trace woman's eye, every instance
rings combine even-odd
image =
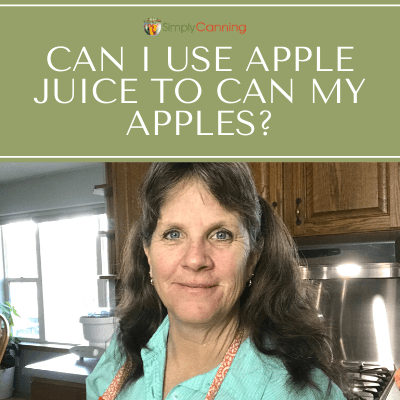
[[[232,234],[226,231],[218,231],[214,236],[217,240],[221,240],[221,241],[225,240],[229,240],[232,239]]]
[[[172,240],[179,239],[180,237],[180,232],[178,231],[171,231],[169,232],[165,235],[166,240],[167,239]]]

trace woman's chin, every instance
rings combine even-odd
[[[216,324],[223,318],[222,313],[214,308],[201,307],[195,307],[191,308],[186,306],[183,310],[178,309],[168,312],[170,319],[172,323],[176,322],[180,324],[197,325],[211,325]]]

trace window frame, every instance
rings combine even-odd
[[[75,345],[78,343],[68,343],[47,341],[45,333],[44,304],[43,295],[42,272],[40,248],[39,227],[39,223],[96,215],[107,214],[105,204],[93,204],[95,205],[72,207],[55,210],[27,213],[10,216],[0,217],[0,248],[3,284],[4,301],[10,301],[10,283],[17,282],[32,282],[36,283],[37,293],[38,316],[39,328],[39,338],[34,338],[18,336],[21,341],[29,343],[47,344]],[[6,251],[4,243],[3,225],[11,223],[21,222],[24,221],[32,221],[35,225],[35,236],[37,264],[37,278],[8,278],[6,260]],[[101,246],[101,235],[98,234],[96,240],[96,255],[97,275],[103,275],[102,267]],[[109,298],[109,291],[107,285],[102,286],[98,284],[97,289],[98,289],[97,296],[100,304]],[[100,219],[98,219],[98,226],[100,223]],[[100,225],[97,231],[100,232]]]

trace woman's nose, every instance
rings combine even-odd
[[[183,267],[189,268],[195,271],[203,270],[212,268],[213,264],[212,259],[207,248],[207,244],[200,240],[192,240],[188,242],[183,261]]]

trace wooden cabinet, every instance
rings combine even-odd
[[[122,254],[125,242],[130,229],[133,225],[139,214],[139,204],[138,193],[140,185],[151,163],[134,163],[106,163],[106,179],[107,183],[112,189],[107,197],[107,213],[110,220],[111,229],[113,234],[109,236],[110,240],[109,252],[110,264],[110,273],[118,275],[120,271],[122,258]]]
[[[31,385],[31,400],[86,400],[86,389],[85,384],[71,383],[63,381],[52,380],[39,378],[32,378]]]
[[[399,163],[249,163],[259,192],[265,199],[276,205],[276,211],[283,219],[293,236],[305,236],[354,233],[395,229],[400,227],[400,214]]]
[[[276,163],[272,162],[270,163],[248,163],[253,175],[258,192],[263,198],[272,204],[275,210],[280,217],[283,217],[283,163]]]
[[[400,227],[400,220],[399,163],[285,163],[284,168],[284,220],[294,236],[302,236],[336,234],[388,230]]]

